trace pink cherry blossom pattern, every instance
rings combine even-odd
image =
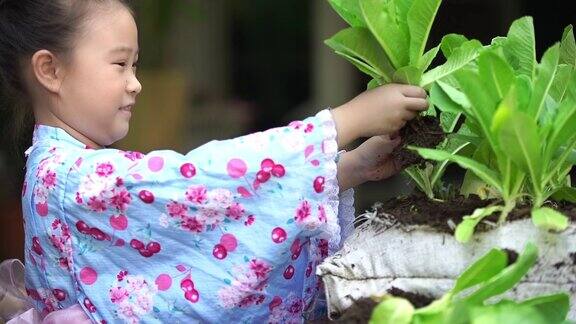
[[[81,282],[87,285],[91,285],[95,283],[97,281],[98,275],[96,271],[93,268],[89,267],[85,267],[81,269],[80,274],[80,278]]]
[[[48,212],[49,210],[47,202],[43,202],[41,203],[37,203],[36,206],[36,210],[39,215],[43,217],[48,215]]]
[[[274,166],[275,166],[275,162],[272,159],[268,158],[266,159],[264,159],[261,163],[261,170],[265,172],[271,172]]]
[[[146,249],[150,251],[154,254],[159,253],[161,250],[161,245],[157,242],[151,241],[146,245]]]
[[[227,233],[222,236],[220,240],[220,244],[229,252],[233,252],[237,247],[238,243],[236,237],[232,234]]]
[[[290,280],[294,276],[295,270],[295,268],[291,265],[289,265],[285,270],[283,274],[283,275],[286,280]]]
[[[65,291],[61,289],[53,289],[52,292],[55,298],[59,301],[63,301],[65,300],[67,295]]]
[[[158,290],[162,291],[166,291],[167,290],[171,287],[172,283],[172,278],[167,274],[161,274],[156,278],[155,282],[158,289]]]
[[[306,147],[305,150],[304,155],[305,153],[305,158],[308,158],[314,151],[314,145],[310,145]]]
[[[189,291],[185,293],[185,298],[192,303],[197,303],[199,300],[199,292],[195,289],[191,290],[193,291]]]
[[[231,177],[236,179],[242,177],[246,174],[247,170],[247,166],[245,162],[243,160],[239,159],[232,159],[228,162],[227,167],[227,171],[230,177]]]
[[[296,260],[300,256],[302,248],[302,246],[299,238],[297,238],[292,244],[290,249],[292,253],[292,260]]]
[[[319,176],[314,179],[313,186],[316,193],[321,193],[324,191],[325,185],[325,179],[323,176]]]
[[[284,166],[280,164],[276,164],[271,171],[272,175],[278,178],[283,178],[286,173]]]
[[[96,308],[88,298],[85,298],[83,302],[86,308],[90,313],[94,313],[96,312]]]
[[[139,197],[144,203],[149,204],[153,203],[155,199],[154,194],[151,192],[147,190],[141,190],[139,193]]]
[[[237,188],[237,191],[242,197],[247,198],[252,196],[252,195],[249,191],[249,190],[242,186],[241,186]]]
[[[42,248],[38,237],[33,237],[32,240],[33,244],[32,245],[32,250],[38,255],[43,255],[44,252]]]
[[[213,256],[218,259],[221,260],[225,259],[227,257],[228,253],[227,249],[221,244],[216,244],[213,249]]]
[[[311,274],[313,269],[312,266],[312,262],[309,262],[305,273],[306,275],[306,277],[310,277]]]
[[[282,298],[279,296],[274,296],[272,300],[269,305],[269,310],[271,311],[275,308],[281,305],[282,303]]]
[[[256,179],[257,179],[259,183],[265,183],[269,180],[271,176],[270,172],[263,171],[261,170],[262,171],[258,171],[256,175]]]
[[[196,170],[195,166],[191,163],[185,163],[180,167],[180,171],[182,175],[186,178],[191,178],[195,176],[196,174]]]
[[[186,292],[192,291],[194,288],[194,284],[192,280],[188,275],[187,277],[182,280],[181,281],[180,286],[183,291]]]
[[[122,214],[118,214],[120,215],[112,215],[109,220],[112,227],[117,230],[121,231],[125,230],[128,226],[128,220],[126,216]]]
[[[272,232],[271,237],[273,242],[279,244],[284,242],[287,238],[287,233],[284,229],[280,227],[277,227],[272,230]]]
[[[80,220],[76,223],[76,227],[79,232],[83,234],[88,234],[90,229],[90,225],[89,227],[85,222]]]
[[[148,168],[153,172],[158,172],[162,170],[164,166],[164,160],[162,157],[154,156],[156,157],[151,157],[148,161]]]

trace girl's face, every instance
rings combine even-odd
[[[103,146],[109,145],[125,137],[129,128],[129,123],[136,98],[142,87],[136,77],[136,62],[138,58],[138,36],[136,24],[131,13],[120,5],[114,5],[106,9],[100,9],[91,15],[91,20],[85,24],[83,31],[77,38],[69,65],[65,69],[65,76],[60,89],[60,104],[54,113],[61,121],[84,137],[90,142]]]

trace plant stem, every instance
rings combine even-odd
[[[511,199],[507,201],[506,200],[505,205],[499,217],[498,223],[501,224],[506,221],[506,219],[509,213],[515,208],[516,204],[516,199]]]

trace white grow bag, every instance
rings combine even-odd
[[[451,234],[438,232],[426,226],[401,227],[396,225],[388,228],[366,223],[357,228],[344,244],[339,252],[325,260],[317,269],[317,274],[322,277],[325,287],[329,313],[331,318],[339,316],[358,299],[382,294],[392,287],[437,298],[453,287],[456,278],[472,263],[494,247],[510,249],[520,253],[529,240],[538,246],[539,256],[537,263],[516,287],[503,296],[511,299],[521,300],[543,294],[565,292],[570,295],[571,303],[569,318],[576,319],[576,224],[571,224],[567,230],[558,234],[549,233],[536,228],[529,218],[511,222],[487,232],[475,234],[469,244],[458,243]]]

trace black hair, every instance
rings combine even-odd
[[[132,13],[129,4],[123,0],[0,0],[0,93],[1,105],[8,110],[14,142],[18,142],[24,133],[28,133],[34,125],[30,98],[23,78],[24,64],[39,50],[46,49],[58,55],[65,59],[72,49],[74,40],[82,27],[82,23],[89,13],[90,5],[114,2],[122,4]]]

